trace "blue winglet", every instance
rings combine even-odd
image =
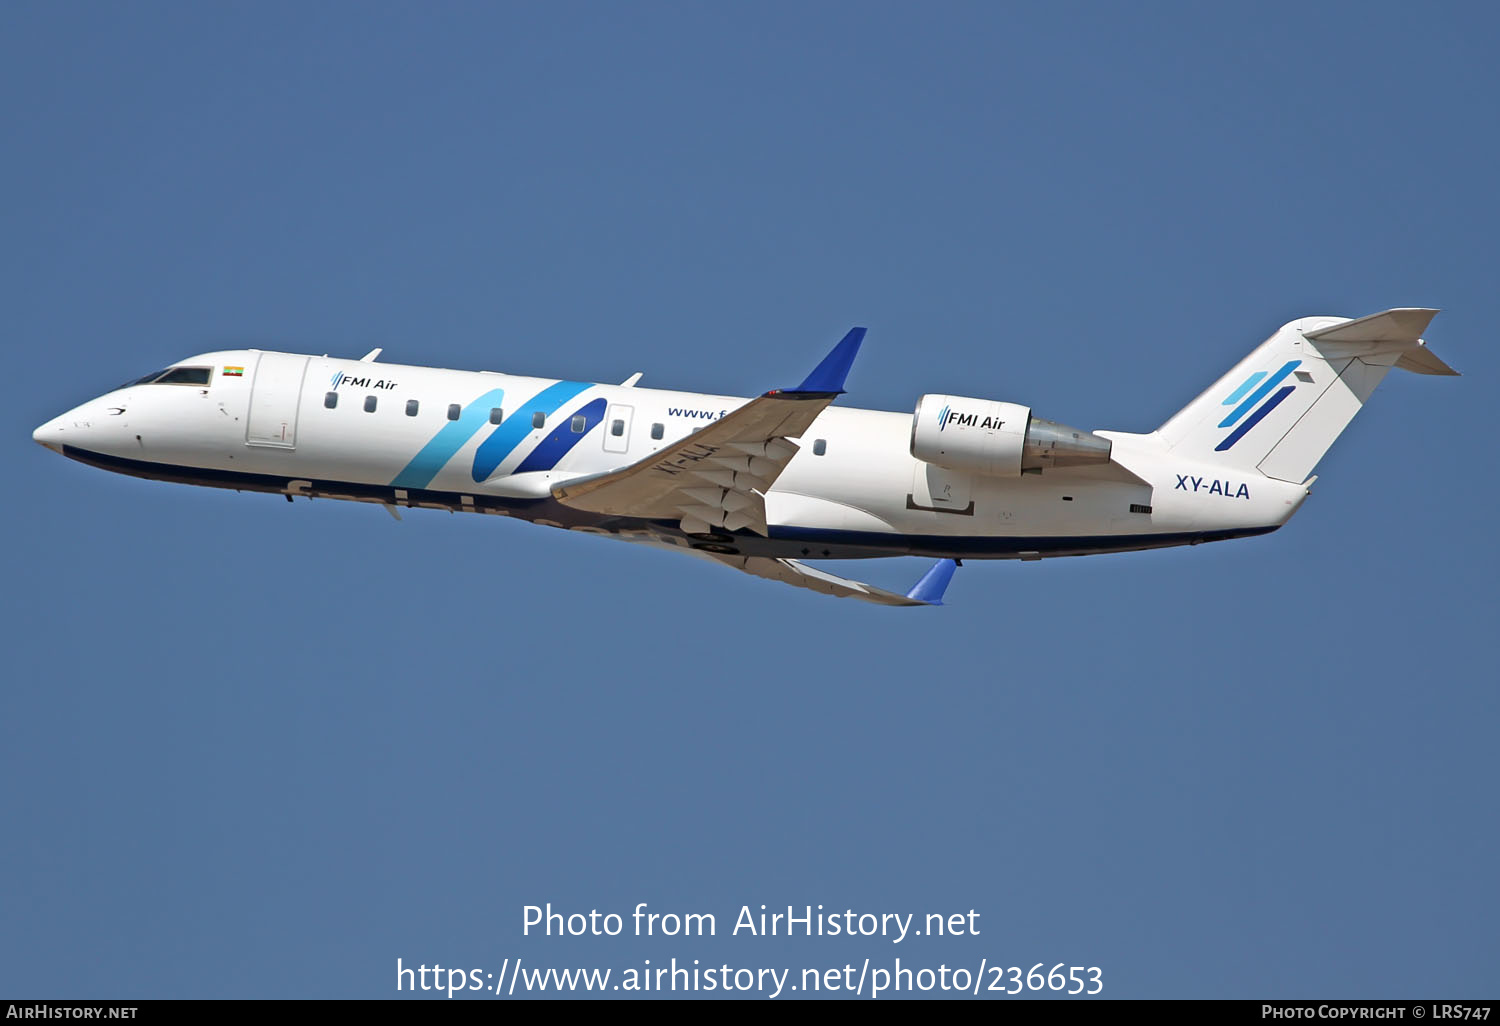
[[[908,598],[935,606],[943,605],[942,597],[954,574],[957,564],[953,558],[938,560],[913,587],[907,594]]]
[[[802,393],[843,394],[845,381],[867,330],[862,327],[854,327],[845,336],[796,389],[784,390],[784,393]]]

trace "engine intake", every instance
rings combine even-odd
[[[1015,404],[947,395],[932,394],[921,396],[914,413],[910,452],[916,459],[953,470],[995,476],[1018,476],[1025,471],[1109,463],[1113,444],[1107,439],[1056,422],[1032,416],[1029,408]]]

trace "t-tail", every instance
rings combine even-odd
[[[1310,317],[1287,323],[1200,396],[1166,422],[1157,434],[1173,454],[1198,463],[1215,464],[1296,484],[1307,480],[1314,468],[1392,367],[1423,374],[1454,375],[1458,373],[1428,349],[1421,337],[1438,310],[1422,308],[1396,308],[1360,318]]]

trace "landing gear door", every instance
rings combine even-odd
[[[248,413],[246,445],[295,449],[299,404],[308,357],[265,352],[260,354],[254,374]]]
[[[633,406],[614,404],[609,407],[606,419],[603,447],[606,452],[623,453],[628,451],[633,414]]]

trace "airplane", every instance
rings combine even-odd
[[[1310,493],[1314,467],[1392,367],[1423,374],[1457,375],[1421,338],[1437,309],[1397,308],[1355,319],[1315,315],[1286,324],[1152,433],[1084,431],[1033,415],[1029,406],[939,393],[922,395],[911,414],[835,407],[866,331],[857,326],[799,383],[751,399],[638,387],[639,372],[618,385],[379,363],[379,348],[357,360],[249,349],[201,353],[108,392],[37,427],[33,440],[74,460],[122,474],[193,485],[380,504],[399,520],[402,507],[509,517],[689,553],[758,576],[827,594],[891,606],[938,605],[962,559],[1037,559],[1161,548],[1262,535],[1282,527]],[[938,559],[909,592],[899,593],[833,575],[802,560],[910,556]]]

